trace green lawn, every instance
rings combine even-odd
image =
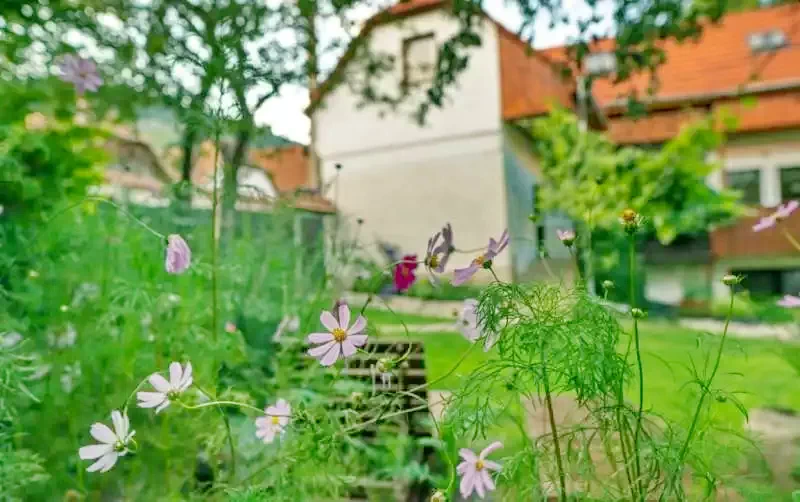
[[[715,355],[720,340],[719,336],[706,335],[665,322],[650,321],[642,324],[640,329],[645,377],[645,405],[647,409],[688,425],[699,394],[696,387],[685,385],[691,378],[689,367],[693,359],[695,365],[702,368],[707,355]],[[743,340],[728,337],[714,387],[734,392],[748,410],[764,406],[775,406],[800,410],[800,379],[798,373],[783,356],[791,346],[775,340]],[[424,334],[412,334],[412,338],[424,341],[429,381],[435,381],[433,389],[450,390],[457,388],[460,381],[482,362],[493,356],[492,352],[485,354],[479,346],[470,351],[471,344],[456,331]],[[734,483],[746,500],[783,500],[787,494],[778,494],[768,481],[737,475]],[[713,408],[713,419],[716,426],[740,432],[744,430],[744,417],[731,402],[717,402]],[[517,426],[510,419],[503,423],[499,423],[492,433],[494,438],[504,441],[508,452],[521,447],[523,439]],[[723,472],[740,472],[742,458],[736,451],[720,452],[714,462],[717,469]],[[628,399],[635,400],[639,392],[633,384],[628,392]],[[452,371],[455,364],[468,351],[466,358]],[[720,446],[716,439],[712,442],[715,449]],[[627,340],[623,340],[620,345],[623,351]]]
[[[364,315],[370,323],[377,326],[389,324],[396,325],[402,324],[397,316],[389,311],[373,308],[367,308]],[[443,318],[423,315],[405,314],[400,314],[402,321],[408,325],[419,324],[427,324],[446,323],[453,322],[453,317]]]

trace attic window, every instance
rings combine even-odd
[[[601,76],[613,73],[616,69],[616,59],[613,53],[609,52],[597,52],[589,54],[584,58],[583,65],[587,73],[592,76]]]
[[[748,35],[747,41],[750,48],[753,53],[768,52],[774,51],[787,45],[788,41],[784,32],[776,29],[767,31],[752,33]]]
[[[420,35],[409,38],[403,40],[403,80],[405,85],[410,86],[430,83],[434,77],[438,55],[433,32],[428,34]]]

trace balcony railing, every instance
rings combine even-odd
[[[796,212],[780,223],[775,227],[755,233],[752,228],[762,217],[773,213],[775,209],[759,208],[756,216],[743,217],[738,219],[735,223],[712,230],[710,234],[711,254],[716,258],[782,257],[795,255],[800,259],[800,252],[793,247],[784,234],[784,229],[797,238],[800,238],[800,212]]]

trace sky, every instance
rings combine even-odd
[[[268,102],[259,110],[256,119],[259,124],[271,126],[274,133],[301,143],[309,143],[309,119],[303,112],[308,103],[307,89],[297,86],[285,87],[280,96]],[[552,29],[548,27],[549,19],[542,17],[537,19],[534,31],[536,35],[533,41],[534,47],[541,48],[562,45],[577,33],[575,26],[575,20],[591,13],[584,0],[562,0],[564,10],[572,16],[570,23],[557,26]],[[522,18],[516,10],[506,4],[506,0],[483,0],[483,7],[488,14],[509,29],[515,32],[519,29]],[[598,4],[598,11],[605,14],[607,20],[612,4],[611,0],[601,0]],[[363,19],[369,17],[373,12],[364,10]],[[324,30],[320,36],[325,36]]]

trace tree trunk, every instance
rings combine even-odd
[[[244,165],[248,149],[252,134],[252,125],[247,125],[237,135],[234,149],[230,163],[226,163],[224,169],[224,176],[222,204],[222,229],[221,242],[223,246],[235,235],[235,227],[236,223],[235,212],[235,206],[237,198],[237,182],[238,170],[240,166]]]

